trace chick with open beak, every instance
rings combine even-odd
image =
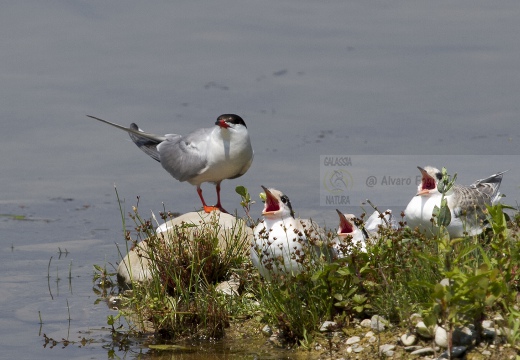
[[[272,276],[289,275],[295,275],[301,272],[312,247],[309,243],[309,238],[319,235],[319,227],[309,220],[295,219],[291,203],[288,196],[277,190],[262,186],[265,193],[265,201],[262,213],[263,219],[254,229],[254,238],[251,248],[251,261],[265,279],[270,280]]]

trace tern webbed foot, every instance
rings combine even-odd
[[[217,210],[223,213],[228,213],[225,209],[216,205],[214,206],[210,206],[204,205],[203,208],[206,213],[209,213],[213,211],[217,211]]]

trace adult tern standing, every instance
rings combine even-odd
[[[144,132],[133,122],[129,128],[92,116],[87,116],[128,132],[132,140],[138,147],[155,160],[160,162],[164,169],[170,173],[174,178],[182,182],[186,181],[195,186],[202,203],[205,212],[216,210],[227,212],[222,208],[220,196],[220,183],[225,179],[232,179],[242,176],[249,168],[253,160],[253,151],[245,122],[240,116],[233,114],[223,114],[218,117],[214,127],[198,129],[189,134],[184,136],[176,134],[157,135]],[[216,184],[217,202],[216,206],[208,206],[203,198],[201,186],[203,182],[210,182]]]

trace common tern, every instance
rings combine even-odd
[[[451,238],[462,237],[467,234],[471,236],[481,234],[483,227],[483,223],[486,218],[486,205],[494,205],[499,201],[500,197],[499,189],[504,172],[500,172],[487,178],[478,180],[468,186],[455,184],[445,195],[451,215],[451,221],[447,228]],[[417,227],[423,230],[430,230],[425,233],[430,236],[435,234],[439,228],[433,226],[432,215],[435,206],[440,207],[442,194],[438,191],[438,184],[442,177],[442,173],[434,167],[427,166],[423,169],[419,167],[422,177],[417,193],[408,204],[404,212],[407,225],[413,229]]]
[[[273,275],[295,275],[303,271],[305,259],[311,256],[308,251],[316,251],[309,240],[319,240],[322,235],[322,230],[310,220],[304,219],[296,219],[289,198],[278,190],[262,186],[266,196],[263,212],[263,220],[253,229],[254,239],[251,248],[251,261],[265,279],[270,280]]]
[[[350,252],[352,248],[357,247],[363,252],[366,252],[366,240],[369,236],[365,228],[360,229],[356,224],[356,217],[352,214],[343,214],[340,210],[336,209],[340,220],[337,232],[337,237],[332,241],[334,249],[338,258],[342,258]]]
[[[392,218],[392,214],[391,210],[386,210],[382,215],[379,211],[375,211],[360,228],[355,224],[361,222],[352,214],[343,214],[340,210],[336,209],[340,220],[337,232],[337,237],[331,241],[337,257],[341,258],[348,254],[353,247],[358,247],[360,251],[367,252],[366,245],[370,238],[377,238],[378,232],[380,226],[392,228],[397,228]]]
[[[232,179],[242,176],[250,168],[254,154],[245,122],[240,116],[233,114],[223,114],[218,117],[213,128],[202,128],[194,131],[185,136],[175,134],[157,135],[144,132],[133,122],[129,128],[92,116],[86,116],[113,126],[129,133],[131,139],[139,148],[155,160],[160,162],[164,169],[170,173],[174,178],[182,182],[187,181],[196,187],[205,212],[216,210],[227,212],[222,208],[220,196],[220,183],[225,179]],[[216,184],[217,202],[216,206],[208,206],[203,198],[201,186],[203,182],[210,182]]]
[[[377,234],[378,231],[381,226],[388,228],[396,229],[399,227],[393,217],[392,210],[388,208],[385,212],[381,213],[377,210],[373,212],[371,216],[365,221],[364,228],[369,234],[373,235]]]

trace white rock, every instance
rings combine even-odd
[[[447,332],[443,327],[437,326],[435,328],[435,343],[439,346],[443,348],[447,348],[448,346],[448,336]]]
[[[419,321],[422,321],[422,316],[418,313],[414,313],[410,315],[410,319],[411,323],[416,325]]]
[[[332,321],[326,321],[321,325],[320,330],[322,332],[326,332],[333,331],[331,330],[337,326],[337,323]]]
[[[440,283],[442,286],[446,287],[450,285],[450,279],[446,278],[445,278],[441,280]],[[451,280],[451,284],[455,283],[453,282],[455,281]]]
[[[360,342],[360,340],[361,340],[359,336],[354,336],[346,340],[346,344],[349,345],[350,345]]]
[[[404,347],[404,350],[407,352],[412,352],[417,350],[422,349],[422,346],[414,345],[416,346],[408,346]]]
[[[371,319],[371,329],[378,331],[383,331],[389,324],[387,320],[382,317],[378,315],[374,315]]]
[[[363,327],[370,328],[371,326],[371,320],[369,319],[363,319],[365,320],[361,321],[360,326]]]
[[[363,351],[364,349],[361,345],[357,344],[354,344],[352,348],[355,353],[358,353]]]
[[[394,351],[393,351],[396,347],[395,345],[391,344],[384,344],[379,347],[379,353],[384,355],[387,356],[393,356]]]
[[[377,337],[375,336],[371,336],[368,341],[370,344],[371,342],[371,344],[376,342],[377,341]]]
[[[229,296],[235,296],[239,295],[238,290],[240,286],[240,281],[238,277],[232,275],[230,279],[229,280],[218,283],[216,287],[215,286],[215,290]]]
[[[482,327],[486,329],[494,329],[495,325],[495,322],[492,320],[486,320],[482,321]]]
[[[436,330],[432,327],[427,327],[423,321],[421,321],[417,323],[416,328],[417,333],[422,337],[426,339],[431,339],[433,338],[435,333],[434,330]]]
[[[374,336],[374,333],[371,331],[370,331],[366,333],[365,336],[366,337],[370,338],[370,337]]]
[[[261,332],[266,336],[270,336],[274,333],[273,332],[270,326],[266,325],[262,328]]]
[[[133,281],[142,282],[147,281],[152,279],[152,275],[150,267],[148,244],[145,240],[136,245],[133,249],[130,250],[123,260],[119,262],[117,273],[118,281],[130,286]]]
[[[429,347],[425,347],[411,352],[412,355],[421,355],[423,356],[433,354],[435,353],[435,350],[433,348]]]
[[[215,211],[209,213],[201,212],[190,212],[168,221],[160,226],[156,230],[156,234],[164,234],[165,242],[174,241],[179,231],[181,231],[192,239],[197,238],[199,231],[210,231],[213,235],[219,239],[219,248],[223,252],[230,248],[234,248],[242,250],[244,254],[248,254],[250,249],[249,245],[253,236],[252,231],[243,220],[239,219],[232,215]],[[143,240],[132,249],[128,253],[119,264],[117,271],[119,281],[124,284],[130,286],[133,281],[142,282],[152,279],[151,266],[149,259],[151,253],[149,249],[147,240]],[[183,224],[193,225],[190,227],[183,227]],[[237,247],[237,242],[242,243]]]
[[[400,337],[401,343],[405,346],[410,346],[415,344],[417,340],[417,337],[413,334],[406,333],[408,334],[404,334]]]
[[[474,332],[468,327],[461,328],[454,328],[452,335],[452,342],[453,346],[466,346],[471,345],[476,337]],[[448,348],[448,335],[447,330],[439,326],[435,326],[435,343],[439,346],[443,348]]]

